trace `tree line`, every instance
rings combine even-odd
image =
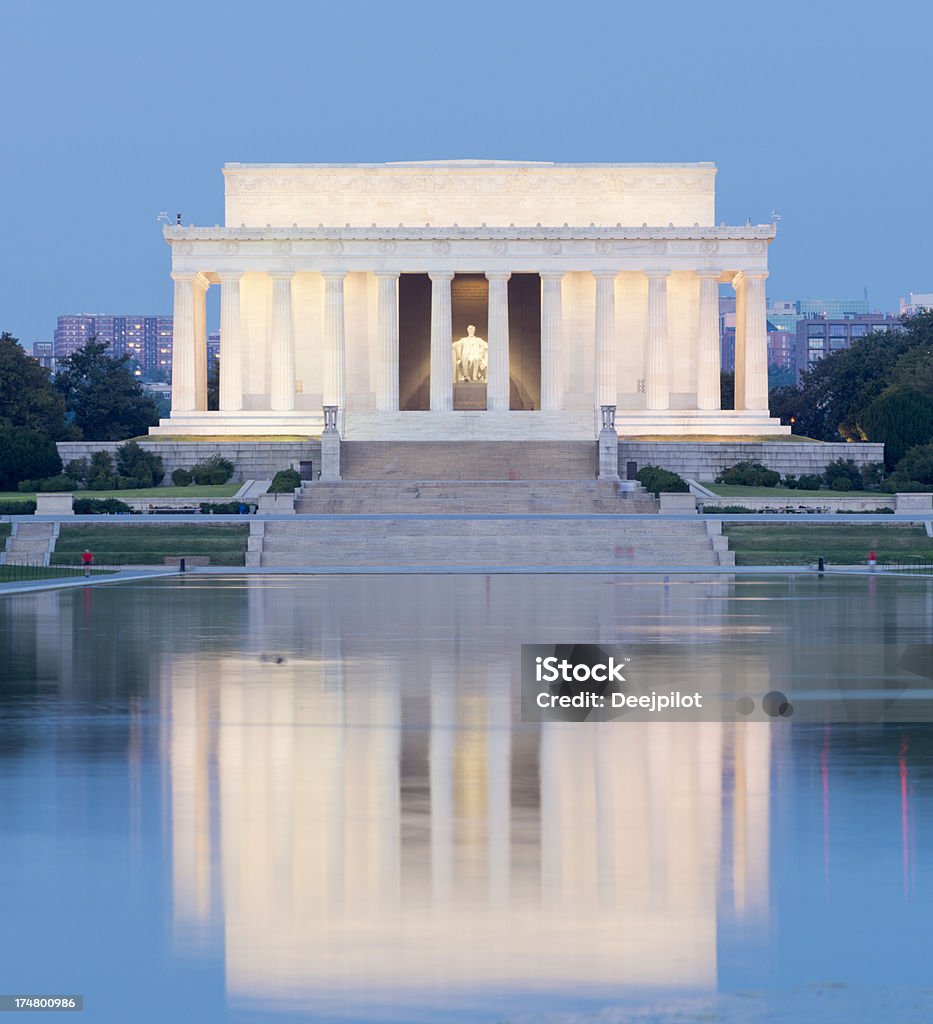
[[[107,354],[108,346],[93,339],[61,362],[56,376],[29,356],[10,333],[0,333],[0,490],[14,489],[22,479],[41,479],[61,472],[62,465],[54,442],[65,440],[114,441],[142,435],[160,418],[157,403],[146,393],[132,372],[130,356],[113,357]]]

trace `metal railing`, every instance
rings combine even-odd
[[[886,559],[877,563],[880,569],[893,572],[905,572],[921,574],[933,574],[933,558],[903,558],[901,559]]]
[[[26,582],[35,580],[77,578],[87,575],[93,576],[108,575],[120,571],[120,566],[95,563],[90,568],[90,572],[86,573],[85,566],[78,564],[57,564],[45,565],[38,563],[0,563],[0,583]]]

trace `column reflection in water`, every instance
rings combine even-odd
[[[480,643],[462,642],[496,621],[496,597],[475,580],[450,597],[401,588],[392,601],[373,598],[363,624],[355,601],[322,588],[302,596],[304,612],[296,612],[294,590],[251,581],[249,650],[215,659],[210,673],[193,655],[176,654],[169,669],[176,924],[207,919],[214,913],[207,864],[220,873],[227,990],[232,1002],[315,1003],[332,996],[346,1006],[380,998],[430,998],[504,985],[514,991],[599,987],[715,988],[720,862],[731,856],[734,913],[767,913],[769,726],[668,723],[516,725],[518,680],[513,635],[536,619],[534,604],[513,606],[506,628]],[[580,640],[621,640],[626,629],[655,636],[681,595],[653,584],[639,594],[638,611],[612,637],[611,617],[595,616]],[[709,641],[694,679],[700,688],[726,667],[716,655],[714,599],[697,605]],[[219,815],[215,858],[203,803],[215,756]],[[290,629],[302,638],[276,657]],[[742,671],[754,670],[755,655],[747,654]],[[416,634],[423,640],[417,649],[403,640]]]

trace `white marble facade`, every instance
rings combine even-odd
[[[172,412],[152,434],[299,435],[320,433],[323,405],[338,406],[341,431],[349,439],[566,439],[596,437],[600,405],[616,405],[619,435],[775,435],[789,431],[768,415],[765,283],[773,225],[715,226],[713,164],[586,165],[457,161],[374,165],[226,165],[226,227],[166,227],[175,286]],[[488,282],[488,364],[486,410],[454,411],[452,347],[451,285],[457,275],[483,275]],[[533,408],[510,408],[509,278],[522,273],[540,277],[540,378]],[[399,411],[399,354],[408,341],[400,329],[399,278],[408,273],[430,278],[430,357],[424,410]],[[732,285],[737,295],[736,410],[720,410],[719,285]],[[205,293],[219,285],[221,314],[220,409],[207,411]]]

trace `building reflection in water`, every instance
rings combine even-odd
[[[769,908],[769,723],[517,724],[517,645],[563,630],[582,642],[651,638],[666,622],[694,620],[697,635],[709,637],[694,678],[731,672],[718,657],[716,620],[731,584],[704,582],[705,597],[654,584],[599,599],[603,611],[581,630],[572,595],[542,623],[541,608],[516,603],[509,587],[474,578],[420,586],[397,580],[383,600],[371,591],[362,616],[358,591],[322,586],[296,603],[294,590],[258,580],[248,583],[249,624],[238,649],[204,654],[181,651],[163,661],[162,697],[169,759],[175,928],[178,942],[188,950],[222,927],[228,994],[232,1002],[308,1003],[329,992],[352,1004],[383,994],[541,990],[716,987],[718,923],[724,915],[764,926]],[[740,671],[763,674],[760,693],[767,690],[767,663],[746,652]]]

